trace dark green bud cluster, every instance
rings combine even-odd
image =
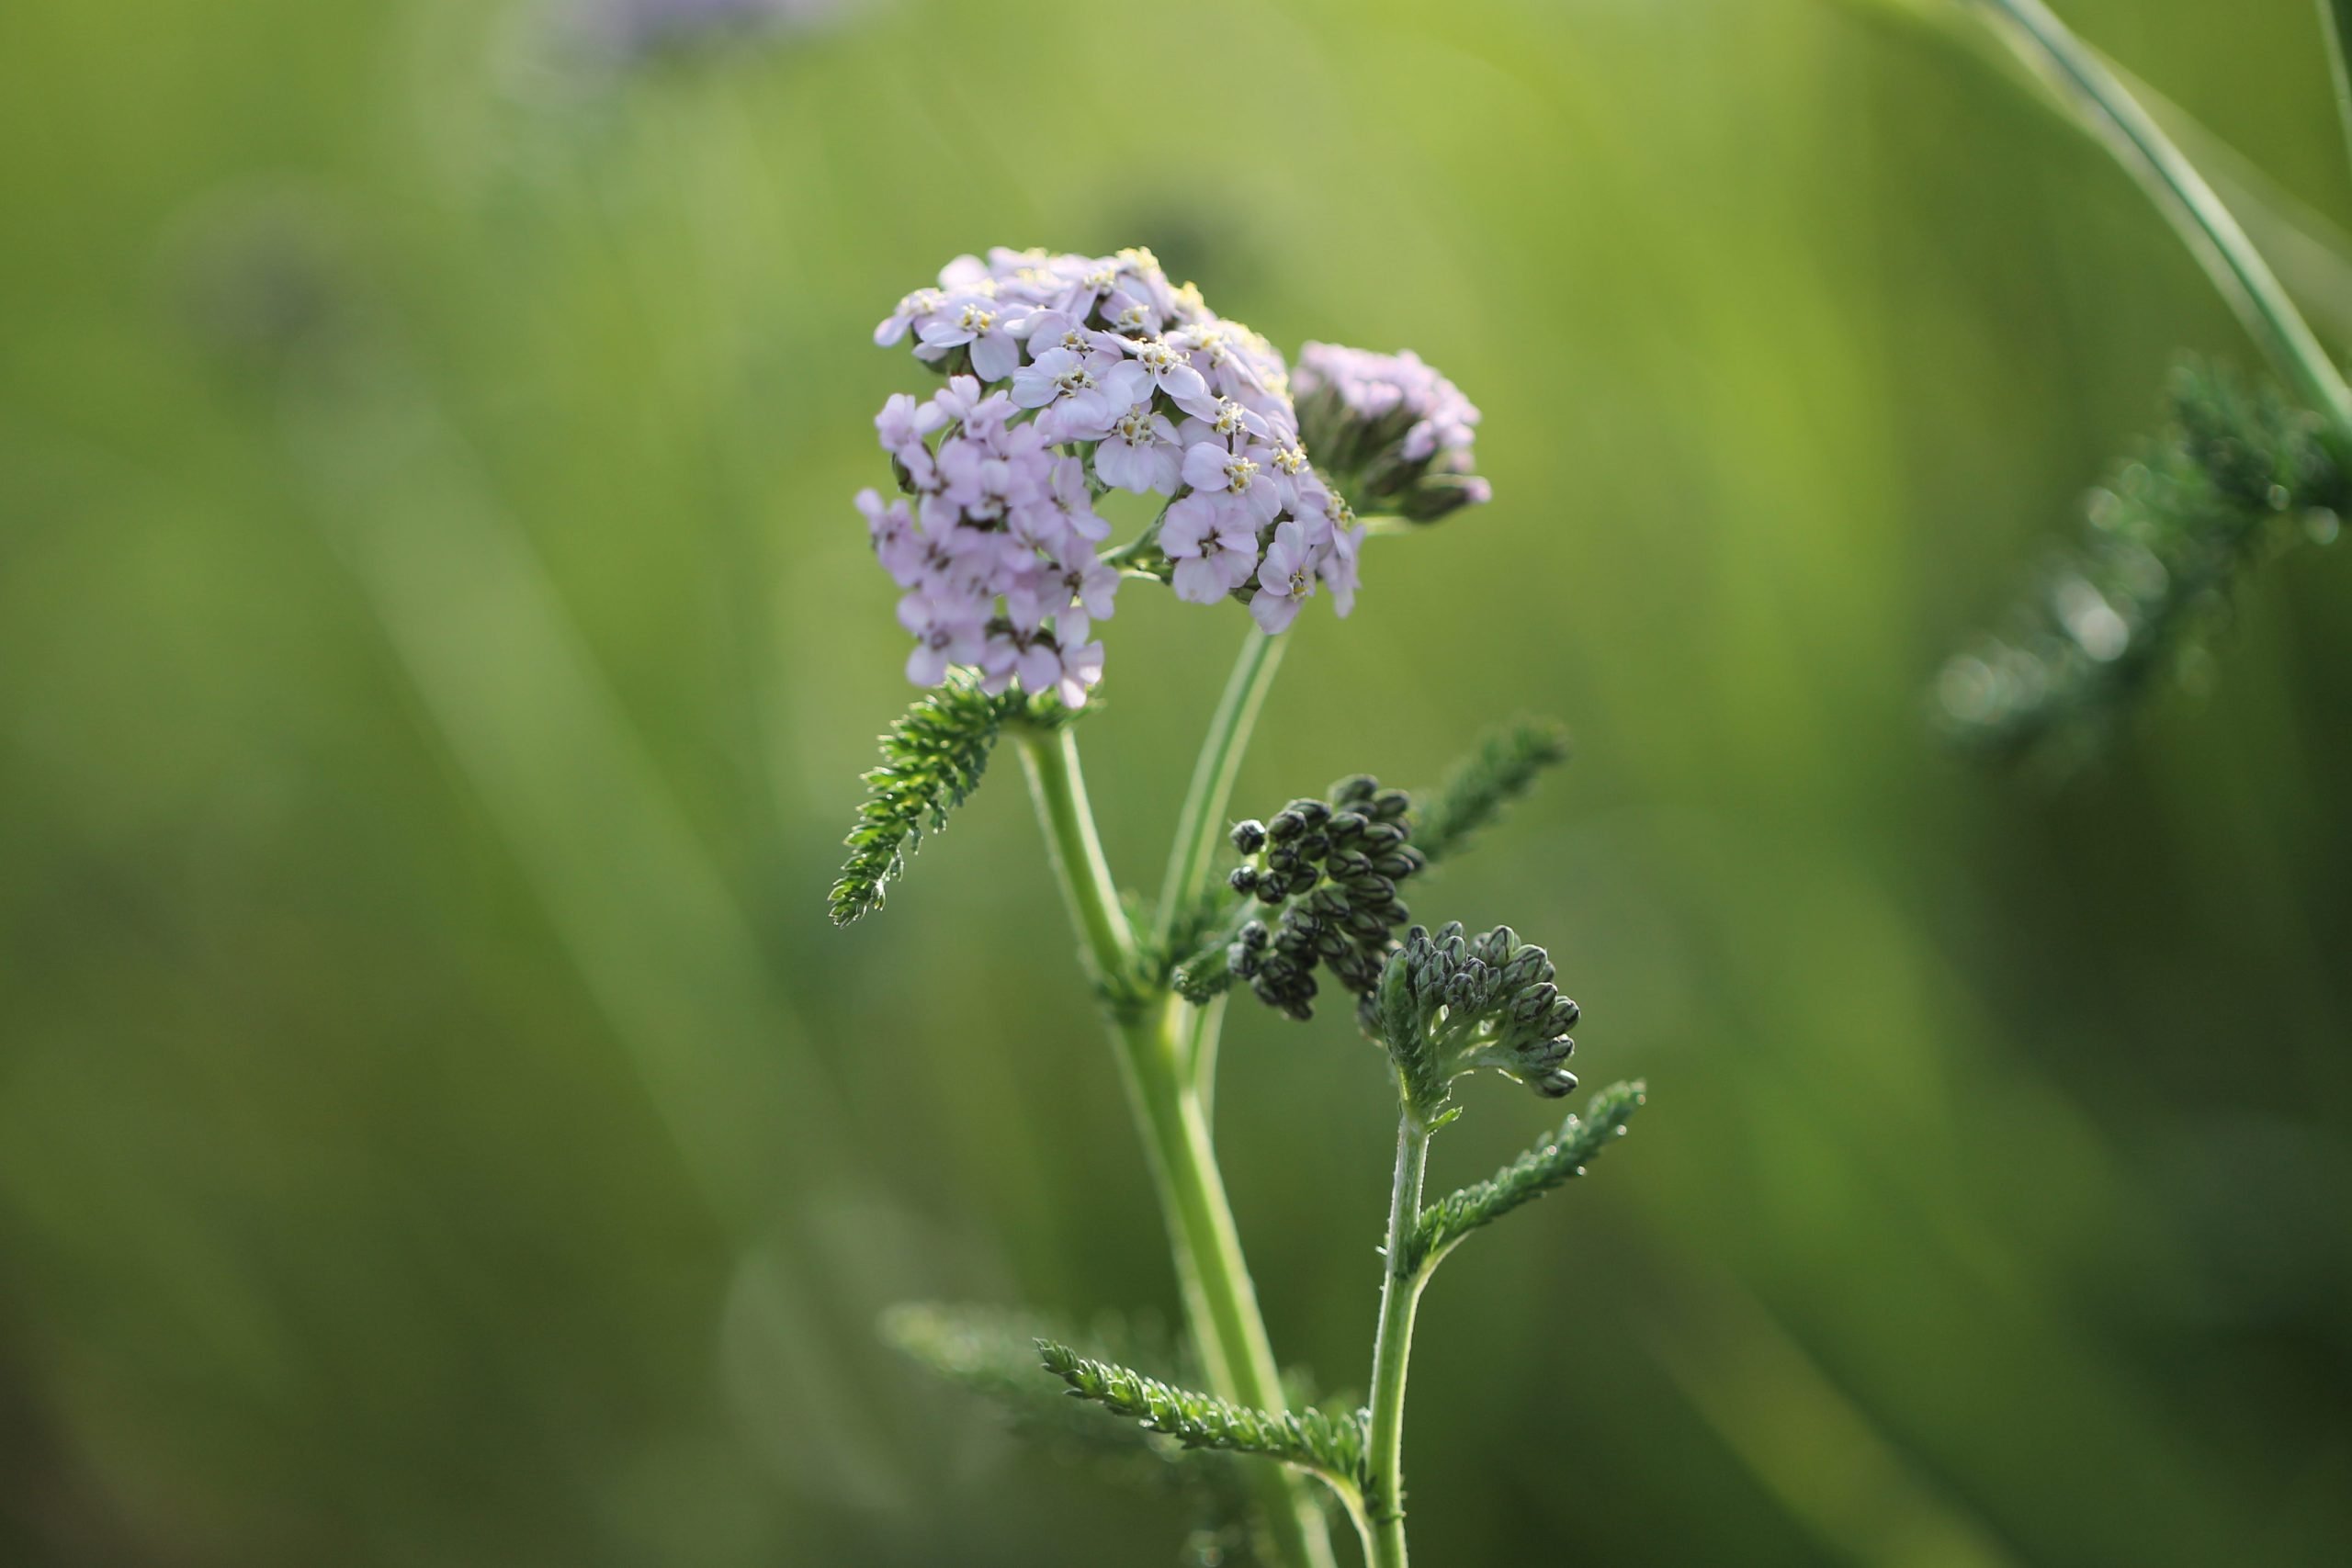
[[[1559,1099],[1573,1091],[1577,1080],[1564,1066],[1575,1048],[1568,1032],[1580,1018],[1578,1005],[1558,990],[1556,969],[1543,948],[1522,942],[1507,925],[1471,938],[1456,921],[1434,934],[1415,926],[1387,963],[1368,1011],[1376,1036],[1391,1052],[1408,1103],[1422,1118],[1432,1117],[1446,1101],[1453,1079],[1487,1066],[1527,1084],[1544,1098]]]
[[[1372,994],[1397,929],[1410,918],[1398,895],[1398,886],[1427,863],[1408,841],[1410,796],[1358,774],[1331,785],[1329,799],[1295,799],[1268,821],[1242,821],[1233,830],[1232,842],[1248,859],[1227,878],[1233,889],[1278,912],[1272,926],[1256,919],[1242,926],[1226,952],[1231,976],[1248,981],[1260,1000],[1301,1021],[1311,1017],[1318,964],[1347,991],[1363,998]]]

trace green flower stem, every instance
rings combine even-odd
[[[1226,816],[1247,741],[1280,663],[1285,639],[1251,627],[1214,715],[1182,807],[1154,920],[1155,945],[1164,950],[1188,904],[1204,884],[1222,840]]]
[[[1176,999],[1172,1005],[1177,1011],[1179,1061],[1186,1065],[1188,1077],[1213,1126],[1214,1122],[1216,1057],[1228,996],[1221,995],[1198,1007]]]
[[[2011,49],[2062,89],[2071,105],[2162,209],[2278,369],[2331,423],[2339,440],[2352,442],[2352,392],[2268,266],[2218,196],[2101,60],[2039,0],[1970,0],[1971,6]],[[2337,14],[2346,10],[2346,0],[2329,0]]]
[[[1074,736],[1067,727],[1048,733],[1024,725],[1014,731],[1055,871],[1098,984],[1115,983],[1131,969],[1136,950],[1134,938],[1100,842],[1086,790]]]
[[[1380,1318],[1375,1340],[1367,1450],[1367,1492],[1364,1505],[1371,1527],[1370,1568],[1405,1568],[1408,1562],[1401,1461],[1403,1412],[1413,1326],[1419,1301],[1429,1274],[1426,1266],[1400,1274],[1393,1261],[1406,1256],[1406,1241],[1420,1213],[1430,1131],[1409,1110],[1401,1117],[1385,1257],[1391,1261],[1384,1279]]]
[[[1204,1109],[1182,1060],[1187,1008],[1164,993],[1144,1003],[1112,1004],[1112,1030],[1125,1088],[1159,1191],[1189,1322],[1212,1393],[1247,1407],[1278,1412],[1286,1403],[1213,1149]],[[1024,727],[1015,732],[1055,868],[1096,978],[1113,994],[1133,978],[1137,951],[1096,834],[1073,737],[1068,728],[1050,734]],[[1285,1466],[1254,1465],[1248,1471],[1274,1562],[1285,1568],[1333,1568],[1326,1524],[1304,1477]]]

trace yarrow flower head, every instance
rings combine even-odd
[[[1340,615],[1352,609],[1363,530],[1347,494],[1311,462],[1285,361],[1260,333],[1213,313],[1192,285],[1173,286],[1148,250],[1131,249],[1101,258],[1001,248],[950,262],[934,285],[911,291],[875,330],[877,345],[911,342],[915,357],[948,378],[931,399],[893,394],[874,422],[900,496],[867,490],[856,498],[878,558],[902,592],[898,616],[917,643],[906,665],[910,681],[936,686],[956,668],[974,670],[985,693],[1021,690],[1080,706],[1104,667],[1096,625],[1111,617],[1123,574],[1157,578],[1190,604],[1239,599],[1269,634],[1287,629],[1306,600],[1327,592]],[[1419,361],[1309,347],[1312,352],[1416,367],[1427,382],[1396,400],[1423,412],[1398,440],[1422,453],[1407,483],[1359,489],[1413,516],[1430,516],[1445,481],[1467,501],[1467,431],[1477,412]],[[1129,545],[1104,550],[1111,528],[1094,504],[1114,491],[1167,498],[1158,519]]]
[[[1480,412],[1453,384],[1409,350],[1387,355],[1319,343],[1305,344],[1293,381],[1302,429],[1329,480],[1358,512],[1397,512],[1416,522],[1429,522],[1491,498],[1491,487],[1473,471],[1473,444]]]
[[[1578,1080],[1564,1066],[1576,1046],[1567,1032],[1580,1018],[1577,1004],[1558,991],[1556,970],[1544,949],[1522,942],[1508,925],[1471,938],[1457,921],[1432,934],[1417,925],[1387,960],[1368,1009],[1396,1067],[1399,1086],[1410,1110],[1426,1120],[1442,1114],[1455,1078],[1489,1067],[1527,1084],[1544,1098],[1561,1098],[1573,1091]]]

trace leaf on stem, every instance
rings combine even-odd
[[[1456,764],[1438,788],[1416,795],[1428,800],[1413,816],[1413,841],[1432,863],[1457,852],[1468,838],[1496,820],[1509,805],[1530,792],[1544,770],[1566,761],[1571,750],[1566,729],[1553,721],[1522,719],[1487,733],[1471,754]]]
[[[1057,1341],[1042,1337],[1035,1342],[1045,1369],[1068,1383],[1071,1396],[1101,1404],[1112,1414],[1132,1419],[1148,1430],[1170,1436],[1187,1448],[1257,1455],[1296,1465],[1351,1488],[1362,1485],[1365,1437],[1363,1414],[1336,1416],[1310,1407],[1301,1412],[1270,1413],[1238,1406],[1209,1394],[1180,1389],[1125,1367],[1085,1358]]]
[[[1390,1265],[1398,1275],[1408,1277],[1430,1267],[1473,1231],[1574,1179],[1599,1153],[1623,1134],[1634,1112],[1645,1101],[1645,1086],[1638,1082],[1613,1086],[1594,1095],[1582,1117],[1570,1115],[1554,1134],[1487,1179],[1453,1192],[1421,1211],[1410,1235]]]
[[[976,790],[1004,724],[1016,718],[1054,728],[1075,716],[1051,698],[1030,698],[1012,691],[994,697],[981,691],[976,675],[961,669],[951,671],[944,684],[926,694],[880,738],[883,763],[863,775],[869,794],[845,842],[853,852],[830,894],[831,919],[836,925],[847,925],[883,906],[887,885],[900,876],[925,831],[943,830],[949,814]]]
[[[1103,1421],[1037,1376],[1039,1335],[1068,1333],[1068,1327],[1030,1313],[985,1306],[907,1303],[888,1309],[878,1326],[885,1341],[930,1371],[989,1403],[1015,1435],[1123,1485],[1182,1500],[1200,1522],[1188,1547],[1187,1562],[1245,1568],[1250,1562],[1248,1522],[1250,1504],[1236,1455],[1187,1448],[1175,1439],[1142,1427]],[[1118,1353],[1175,1355],[1163,1337],[1117,1319],[1091,1323],[1087,1337]]]
[[[2335,537],[2352,487],[2317,418],[2269,389],[2250,392],[2226,374],[2189,361],[2172,378],[2168,428],[2089,496],[2078,537],[2054,555],[2012,613],[2005,634],[1986,637],[1946,662],[1936,687],[1940,719],[1952,739],[1968,749],[2007,758],[2041,750],[2090,754],[2143,695],[2166,680],[2201,675],[2205,636],[2226,618],[2232,590],[2254,566],[2305,539],[2324,543]]]

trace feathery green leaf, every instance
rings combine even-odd
[[[1432,863],[1457,852],[1468,838],[1498,818],[1508,805],[1530,792],[1544,769],[1565,762],[1570,751],[1566,729],[1551,720],[1519,720],[1483,736],[1475,751],[1457,763],[1436,791],[1416,793],[1429,801],[1413,815],[1412,841]]]
[[[926,694],[880,738],[883,763],[863,775],[869,796],[860,808],[857,825],[843,841],[853,852],[830,894],[831,916],[839,926],[850,923],[882,907],[887,885],[903,874],[906,859],[918,848],[923,832],[943,830],[950,811],[963,803],[978,786],[1004,723],[1017,718],[1049,726],[1066,723],[1074,716],[1052,699],[1032,699],[1013,692],[989,696],[970,671],[952,670],[944,684]]]
[[[2323,422],[2269,389],[2249,393],[2225,373],[2186,361],[2172,378],[2170,425],[2140,457],[2120,465],[2105,488],[2092,492],[2079,537],[2044,568],[2034,588],[2012,612],[2007,635],[1988,637],[1947,661],[1937,684],[1941,720],[1954,739],[1973,750],[2008,757],[2061,746],[2079,754],[2093,751],[2144,692],[2199,660],[2205,633],[2226,616],[2231,591],[2250,569],[2301,540],[2332,541],[2352,492],[2352,481],[2322,434]]]
[[[1088,1359],[1053,1339],[1041,1337],[1035,1342],[1046,1370],[1065,1381],[1073,1396],[1102,1404],[1113,1414],[1135,1420],[1146,1429],[1171,1436],[1186,1447],[1261,1456],[1297,1465],[1350,1487],[1362,1484],[1365,1436],[1361,1414],[1335,1416],[1311,1407],[1302,1412],[1271,1413],[1241,1407],[1208,1394],[1177,1388],[1125,1367]]]
[[[1390,1264],[1397,1274],[1408,1277],[1432,1265],[1473,1231],[1582,1175],[1586,1165],[1623,1133],[1634,1112],[1645,1101],[1645,1086],[1637,1082],[1612,1086],[1593,1095],[1582,1118],[1571,1114],[1550,1138],[1520,1156],[1491,1178],[1458,1190],[1422,1210],[1408,1240]]]
[[[993,1404],[1013,1433],[1120,1484],[1181,1499],[1201,1523],[1187,1546],[1186,1562],[1247,1568],[1251,1564],[1249,1495],[1235,1454],[1186,1447],[1172,1438],[1140,1426],[1102,1420],[1037,1375],[1039,1335],[1068,1333],[1068,1327],[1030,1313],[986,1306],[903,1303],[886,1311],[878,1326],[885,1341],[933,1372]],[[1088,1339],[1118,1355],[1176,1356],[1166,1338],[1122,1320],[1105,1319],[1089,1325]]]

